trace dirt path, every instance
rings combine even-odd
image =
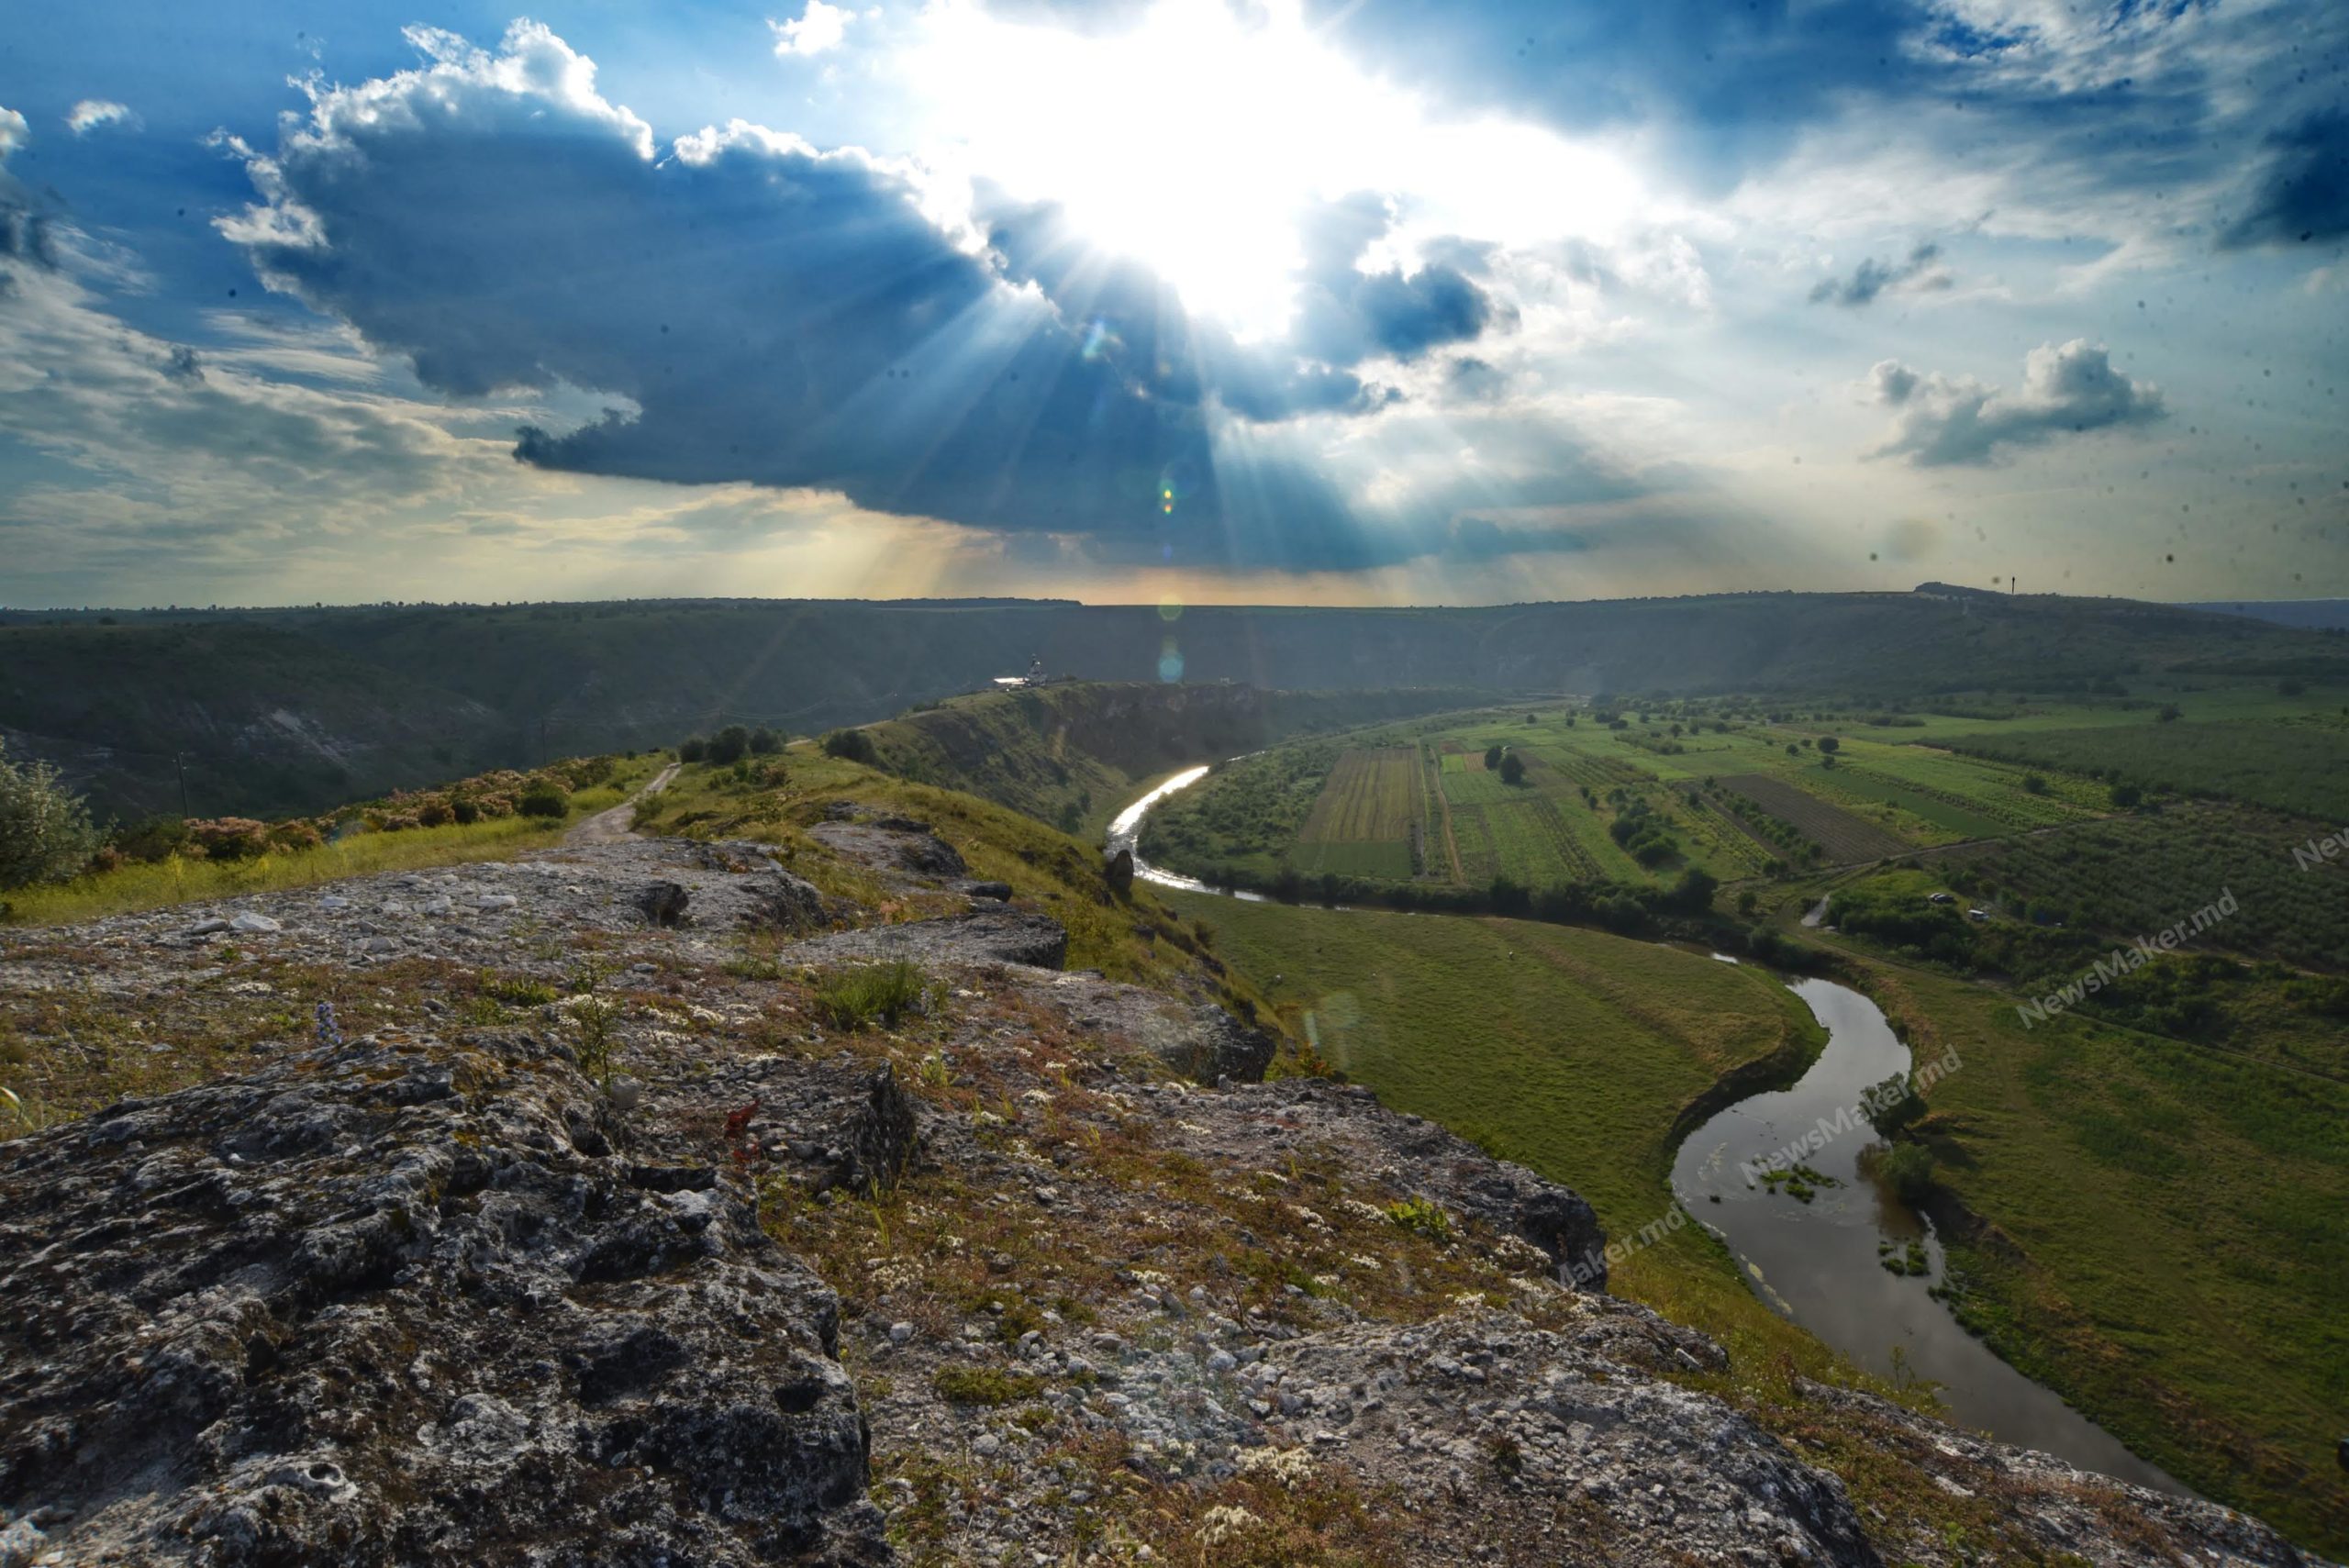
[[[628,800],[618,806],[582,820],[565,833],[563,842],[568,846],[613,842],[635,837],[632,826],[638,804],[644,799],[662,791],[677,773],[678,764],[672,762]]]

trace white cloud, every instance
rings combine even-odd
[[[778,23],[771,20],[769,24],[775,36],[774,53],[780,58],[814,56],[836,49],[843,42],[847,26],[855,17],[851,10],[818,0],[808,0],[803,13],[798,18]]]
[[[0,161],[4,161],[29,139],[29,128],[25,117],[21,113],[0,106]]]
[[[76,103],[65,117],[65,124],[77,138],[110,124],[138,125],[137,117],[128,106],[118,102],[97,99],[85,99]]]
[[[2013,395],[1969,377],[1919,373],[1893,360],[1878,362],[1865,384],[1875,402],[1901,411],[1895,434],[1872,455],[1905,455],[1917,466],[1987,464],[2004,448],[2047,443],[2061,435],[2146,425],[2167,417],[2162,393],[2153,383],[2132,380],[2113,368],[2106,347],[2074,339],[2059,347],[2046,343],[2027,354],[2022,388]]]

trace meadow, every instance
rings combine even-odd
[[[1317,909],[1175,894],[1167,902],[1213,929],[1216,951],[1260,989],[1289,1029],[1352,1079],[1373,1086],[1386,1104],[1431,1118],[1486,1148],[1572,1187],[1592,1203],[1612,1238],[1629,1238],[1673,1210],[1668,1181],[1677,1118],[1732,1072],[1796,1077],[1823,1042],[1815,1019],[1767,972],[1651,942],[1520,920]],[[1685,1224],[1614,1266],[1609,1289],[1710,1332],[1730,1347],[1738,1380],[1856,1376],[1814,1340],[1776,1315],[1747,1289],[1728,1252],[1700,1227]]]
[[[1925,1132],[1947,1200],[1987,1227],[1951,1243],[1965,1284],[1954,1307],[1999,1353],[2192,1486],[2243,1506],[2318,1544],[2349,1542],[2349,1491],[2332,1460],[2340,1412],[2349,1407],[2349,1233],[2338,1220],[2349,1198],[2349,1085],[2071,1015],[2027,1027],[2003,993],[1954,979],[1871,965],[1866,986],[1924,1050],[1954,1043],[1965,1065],[1933,1088]]]
[[[514,816],[388,831],[355,830],[310,849],[281,850],[237,860],[191,859],[177,855],[90,872],[69,882],[13,889],[0,902],[0,916],[11,924],[53,925],[175,905],[314,885],[346,877],[499,859],[559,843],[570,825],[622,803],[661,764],[651,756],[618,759],[609,781],[570,795],[562,817]]]

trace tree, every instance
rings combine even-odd
[[[1671,901],[1677,909],[1689,913],[1701,913],[1709,909],[1719,888],[1718,879],[1701,868],[1690,867],[1683,873],[1671,895]]]
[[[771,755],[782,751],[785,743],[785,737],[779,732],[766,726],[761,726],[751,730],[749,739],[749,751],[755,755]]]
[[[1496,743],[1489,746],[1484,755],[1484,762],[1486,772],[1497,772],[1501,768],[1505,749],[1501,744]]]
[[[1525,765],[1521,758],[1512,751],[1504,755],[1500,761],[1499,772],[1504,784],[1511,785],[1521,784],[1525,773]]]
[[[1840,740],[1834,736],[1822,736],[1817,740],[1817,749],[1824,753],[1832,755],[1840,751]]]
[[[2027,793],[2036,795],[2045,794],[2048,786],[2043,777],[2035,773],[2026,774],[2023,780],[2023,787]]]
[[[686,738],[677,748],[678,760],[682,762],[696,763],[706,760],[708,750],[708,743],[706,738],[696,735]]]
[[[44,762],[17,764],[7,758],[5,741],[0,741],[0,888],[23,886],[40,882],[69,880],[83,870],[99,848],[100,839],[81,799],[63,787],[56,768]]]
[[[750,753],[751,735],[746,726],[729,725],[718,730],[710,740],[707,756],[711,762],[723,765],[738,762]]]
[[[2143,795],[2142,787],[2134,784],[2125,783],[2116,783],[2110,788],[2111,804],[2118,809],[2132,809],[2143,802]]]

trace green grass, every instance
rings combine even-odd
[[[1974,1284],[1960,1315],[2003,1355],[2189,1485],[2261,1515],[2304,1542],[2337,1555],[2349,1544],[2349,1489],[2332,1458],[2349,1394],[2349,1087],[2072,1016],[2025,1029],[2007,997],[1980,984],[1878,967],[1872,988],[1891,1012],[1957,1048],[1965,1066],[1934,1087],[1926,1135],[1942,1157],[1938,1180],[2010,1244],[1960,1245],[1955,1255]]]
[[[920,967],[901,960],[837,970],[819,977],[814,990],[814,1002],[821,1017],[835,1029],[853,1030],[870,1027],[894,1028],[905,1018],[924,1006],[930,984]]]
[[[2060,729],[1978,731],[1951,737],[1947,744],[2025,763],[2079,772],[2116,769],[2121,778],[2146,787],[2167,785],[2191,794],[2227,797],[2339,824],[2349,821],[2349,724],[2334,719],[2155,722],[2150,715],[2139,715],[2135,723]]]
[[[569,824],[623,802],[629,789],[614,784],[573,795],[569,815],[561,820],[518,817],[391,832],[357,832],[314,850],[277,852],[237,862],[168,860],[128,864],[61,884],[11,890],[4,899],[8,922],[40,925],[62,924],[195,901],[283,891],[354,876],[497,859],[558,843]]]
[[[1414,871],[1408,841],[1382,840],[1357,842],[1337,841],[1308,841],[1299,845],[1293,858],[1296,864],[1308,877],[1329,873],[1348,876],[1399,881],[1408,879]]]
[[[1764,972],[1647,942],[1531,922],[1291,907],[1176,895],[1174,903],[1217,926],[1219,951],[1259,984],[1296,1032],[1308,1034],[1322,1056],[1397,1107],[1426,1116],[1585,1195],[1614,1236],[1627,1235],[1668,1211],[1674,1118],[1727,1073],[1782,1052],[1790,1062],[1816,1049],[1820,1036],[1807,1009]],[[1717,1267],[1710,1246],[1682,1246],[1675,1237],[1674,1266]],[[1634,1282],[1658,1261],[1628,1271]]]

